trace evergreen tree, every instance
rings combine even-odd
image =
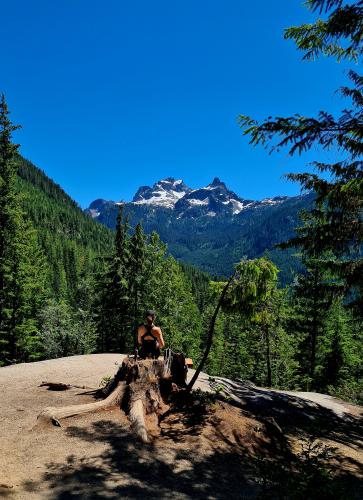
[[[204,353],[200,363],[188,386],[190,391],[204,365],[208,359],[209,353],[213,345],[214,333],[219,313],[221,309],[229,312],[242,314],[245,318],[259,322],[263,329],[264,337],[265,356],[267,376],[267,383],[271,386],[270,324],[271,320],[268,314],[268,308],[270,305],[270,301],[276,287],[278,270],[274,264],[265,258],[250,260],[243,260],[236,265],[234,274],[230,277],[226,283],[221,282],[216,284],[216,289],[218,298],[210,320],[205,344]]]
[[[123,206],[120,204],[117,220],[114,247],[114,251],[111,256],[104,259],[105,268],[98,274],[95,287],[96,298],[95,300],[96,318],[98,334],[98,349],[102,351],[112,351],[125,352],[130,345],[130,310],[129,287],[130,257],[130,243],[128,235],[129,228],[127,219],[123,221]]]
[[[0,337],[2,345],[2,356],[7,355],[13,358],[15,357],[15,346],[14,337],[9,332],[10,327],[9,322],[9,288],[11,277],[11,264],[10,257],[11,253],[14,248],[14,235],[19,215],[19,206],[18,197],[15,190],[16,167],[15,162],[15,156],[18,146],[11,142],[13,132],[20,127],[12,124],[8,117],[9,113],[4,94],[2,95],[0,106],[0,213]]]
[[[69,303],[75,305],[76,296],[78,281],[78,274],[77,263],[78,261],[76,252],[75,245],[70,242],[65,248],[65,253],[64,257],[66,282],[67,296]]]
[[[152,303],[158,313],[158,321],[164,333],[164,337],[168,346],[177,352],[182,352],[197,361],[200,355],[201,317],[194,297],[193,297],[191,284],[183,272],[180,266],[173,257],[169,256],[162,261],[160,268],[160,272],[156,275],[157,281],[155,291],[147,295],[152,299]]]
[[[29,221],[25,219],[20,221],[18,238],[17,251],[13,258],[13,282],[11,286],[13,303],[12,307],[13,329],[15,344],[16,354],[15,358],[23,361],[35,361],[43,357],[43,349],[39,335],[40,327],[39,313],[49,293],[47,282],[47,274],[48,270],[44,254],[38,243],[37,234]]]
[[[15,360],[22,361],[36,358],[39,352],[39,345],[37,315],[44,294],[44,261],[32,228],[21,207],[20,197],[17,191],[16,177],[17,173],[16,156],[18,145],[11,143],[12,134],[18,127],[11,124],[9,113],[5,99],[3,94],[0,104],[0,343],[0,364]]]
[[[115,349],[124,352],[130,351],[136,341],[136,328],[143,321],[145,310],[152,308],[157,311],[158,323],[162,328],[167,344],[175,350],[184,352],[198,360],[201,326],[200,313],[193,297],[191,284],[178,263],[170,256],[166,256],[167,249],[157,233],[152,233],[147,239],[139,222],[132,236],[128,236],[129,227],[127,220],[123,221],[122,206],[119,212],[115,237],[115,251],[112,257],[107,259],[106,272],[101,273],[96,282],[96,319],[99,336],[99,349]]]
[[[278,270],[274,264],[265,258],[246,261],[242,261],[237,265],[238,280],[228,296],[224,305],[225,309],[239,310],[254,324],[258,325],[261,331],[264,345],[266,369],[266,385],[272,386],[271,355],[271,331],[275,326],[277,317],[274,308],[275,303],[274,299],[276,292]]]
[[[132,317],[134,336],[134,344],[137,345],[137,326],[143,319],[145,308],[150,307],[148,298],[149,288],[149,284],[147,281],[146,271],[147,261],[147,255],[146,238],[141,223],[138,223],[135,229],[134,233],[130,239],[130,256],[128,272],[129,282],[129,288],[130,310]]]
[[[336,275],[343,282],[347,300],[360,316],[363,309],[363,260],[361,256],[363,229],[362,224],[363,180],[361,155],[363,151],[362,141],[363,133],[363,78],[354,71],[349,71],[352,88],[343,87],[340,92],[351,100],[351,107],[344,110],[337,118],[326,112],[320,112],[317,118],[297,115],[285,118],[267,119],[260,124],[248,117],[241,116],[240,121],[245,134],[251,134],[251,143],[269,145],[272,151],[287,146],[291,155],[303,152],[317,145],[324,149],[336,148],[342,155],[341,159],[332,164],[313,162],[316,173],[290,174],[289,178],[300,183],[303,189],[312,190],[316,193],[316,208],[311,211],[312,219],[310,224],[306,224],[295,239],[291,240],[290,245],[299,245],[308,257],[320,257],[322,266]],[[285,33],[286,38],[294,39],[299,49],[305,51],[305,58],[315,58],[321,53],[325,55],[332,55],[338,58],[360,59],[363,51],[363,31],[362,24],[363,8],[360,2],[345,3],[341,0],[310,0],[306,3],[314,10],[330,13],[326,21],[318,20],[313,24],[290,28]],[[324,177],[317,175],[324,172]]]
[[[308,259],[303,259],[306,266],[306,273],[298,276],[296,282],[292,287],[294,303],[295,315],[294,329],[296,334],[300,337],[299,357],[301,370],[304,375],[304,385],[306,384],[308,391],[311,387],[316,388],[317,384],[316,362],[317,358],[318,343],[323,341],[326,331],[325,327],[333,297],[331,280],[324,269],[320,264],[320,260]]]

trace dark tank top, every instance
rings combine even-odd
[[[153,342],[158,340],[152,332],[154,325],[144,325],[146,324],[142,325],[146,328],[146,332],[141,336],[142,341],[145,342]],[[152,337],[151,339],[147,339],[144,337]]]

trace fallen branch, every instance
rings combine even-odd
[[[38,386],[41,387],[48,387],[49,390],[56,391],[61,391],[68,390],[72,388],[82,389],[97,390],[97,389],[86,386],[77,385],[61,383],[59,382],[48,382],[44,381]]]
[[[125,383],[120,382],[117,387],[106,399],[92,403],[62,407],[49,407],[44,409],[38,416],[38,420],[43,421],[51,421],[54,425],[60,425],[58,420],[91,412],[98,410],[105,409],[120,404],[125,390]]]

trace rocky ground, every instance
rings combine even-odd
[[[274,391],[256,387],[251,384],[201,375],[197,385],[201,390],[218,393],[217,401],[197,394],[191,408],[174,408],[161,419],[159,428],[154,430],[154,443],[149,445],[140,444],[130,431],[128,419],[118,408],[63,420],[61,427],[37,424],[37,416],[45,406],[60,406],[94,401],[92,388],[97,388],[103,378],[113,376],[124,356],[115,354],[94,354],[0,368],[1,401],[0,406],[0,495],[12,499],[121,498],[255,498],[273,491],[277,494],[291,480],[293,485],[303,477],[310,464],[318,457],[318,469],[323,471],[330,483],[333,497],[349,498],[362,498],[361,482],[363,458],[361,424],[363,409],[321,394]],[[61,382],[84,387],[58,392],[39,386],[44,381]]]

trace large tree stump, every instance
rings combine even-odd
[[[167,401],[173,390],[177,390],[177,385],[185,387],[186,369],[183,355],[172,355],[168,360],[136,360],[132,358],[126,358],[116,374],[103,391],[105,399],[92,403],[62,407],[47,407],[38,416],[39,422],[51,422],[56,425],[61,425],[60,420],[65,418],[112,407],[117,406],[126,413],[130,421],[132,430],[145,444],[151,440],[147,428],[157,426],[159,415],[168,408]]]

